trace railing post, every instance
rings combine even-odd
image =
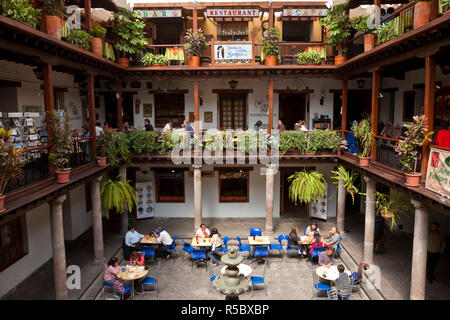
[[[431,21],[437,18],[438,18],[439,14],[439,0],[431,0],[430,17],[430,19]]]
[[[198,28],[198,14],[196,6],[196,2],[194,2],[193,15],[193,31],[196,32]]]
[[[373,135],[377,135],[378,129],[379,107],[379,100],[380,78],[380,72],[381,71],[377,70],[372,72],[372,90],[371,113],[371,127]],[[372,161],[376,161],[376,139],[372,147],[371,158]]]

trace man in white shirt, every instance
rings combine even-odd
[[[95,127],[96,137],[97,137],[104,133],[103,128],[102,130],[100,122],[96,122]]]
[[[201,224],[199,229],[197,229],[195,237],[205,238],[209,238],[210,236],[210,232],[208,228],[207,229],[205,224]]]
[[[159,253],[163,256],[165,256],[168,260],[170,257],[170,253],[172,253],[166,249],[168,249],[172,248],[172,246],[173,240],[168,232],[162,227],[160,227],[156,229],[155,228],[154,235],[157,239],[157,242],[161,244],[158,249]]]
[[[172,131],[172,120],[169,120],[168,122],[163,129],[162,133],[163,131],[163,133],[165,132]]]

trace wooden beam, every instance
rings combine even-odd
[[[120,81],[116,81],[116,90],[118,95],[117,102],[117,121],[118,131],[122,131],[123,129],[123,108],[122,104],[123,98],[122,85]]]
[[[268,80],[268,134],[271,135],[273,124],[273,105],[274,87],[274,81],[272,80]]]
[[[430,56],[425,58],[425,81],[424,104],[424,114],[426,118],[427,133],[433,131],[434,123],[434,113],[435,91],[436,60],[434,56]],[[427,141],[423,144],[422,149],[422,160],[421,167],[422,179],[426,178],[429,155],[429,148],[430,142]]]
[[[200,128],[199,127],[199,83],[198,81],[194,81],[194,107],[195,125],[194,132],[195,136],[199,137]]]
[[[90,139],[91,153],[91,158],[96,160],[96,128],[95,121],[96,123],[95,108],[95,102],[94,81],[94,77],[91,73],[87,77],[87,96],[88,102],[89,124],[89,133],[91,140]]]
[[[342,98],[341,117],[341,128],[342,130],[347,130],[347,111],[348,91],[348,80],[343,80],[342,83]],[[341,133],[341,138],[345,140],[345,132],[343,131]]]
[[[371,126],[372,132],[374,136],[377,135],[378,128],[379,110],[379,99],[380,77],[380,71],[376,71],[372,73],[372,89],[371,112]],[[374,143],[372,147],[371,158],[372,162],[376,160],[376,143]]]
[[[193,31],[196,32],[198,27],[198,17],[197,8],[195,8],[192,10],[193,14]]]
[[[43,78],[44,84],[44,96],[46,124],[48,137],[47,142],[50,146],[53,142],[53,130],[51,130],[53,123],[53,114],[55,110],[54,99],[53,83],[52,76],[52,64],[44,64],[42,67]]]
[[[85,25],[89,34],[92,30],[92,26],[91,9],[91,0],[84,0],[84,5],[85,21]]]
[[[274,25],[274,10],[275,9],[271,8],[269,10],[269,28],[273,27]]]

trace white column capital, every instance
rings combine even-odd
[[[197,169],[201,170],[202,166],[202,165],[195,164],[191,166],[194,168],[192,169]]]
[[[101,175],[93,178],[94,182],[98,183],[102,183],[101,182],[103,179],[103,175]]]
[[[55,198],[51,201],[51,205],[60,205],[66,200],[67,196],[68,195],[64,194],[62,195],[61,195]]]
[[[414,207],[417,211],[418,208],[419,210],[422,209],[426,209],[426,206],[422,203],[424,202],[415,199],[411,199],[411,202]]]
[[[366,183],[369,183],[373,181],[373,178],[370,177],[366,175],[365,174],[363,178]]]

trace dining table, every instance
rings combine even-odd
[[[192,247],[211,247],[213,241],[212,238],[199,238],[199,240],[197,243],[197,238],[195,237],[193,237],[191,244]]]
[[[337,266],[334,266],[334,265],[329,268],[325,267],[326,266],[321,266],[316,269],[316,273],[321,279],[329,281],[336,281],[339,276],[339,271],[337,270]],[[350,277],[351,273],[349,270],[348,270],[343,271],[348,274]]]
[[[146,277],[149,271],[144,268],[146,267],[142,266],[134,266],[126,265],[128,266],[123,266],[117,275],[117,278],[128,281],[131,281],[132,289],[131,293],[131,297],[134,298],[135,289],[134,286],[134,280],[142,279],[142,278]],[[124,267],[125,271],[121,271]]]
[[[248,239],[249,244],[251,248],[251,255],[254,256],[254,252],[255,246],[267,246],[271,244],[269,236],[249,236]]]
[[[141,239],[140,243],[146,245],[159,245],[160,243],[158,242],[156,237],[149,237],[145,236]]]

